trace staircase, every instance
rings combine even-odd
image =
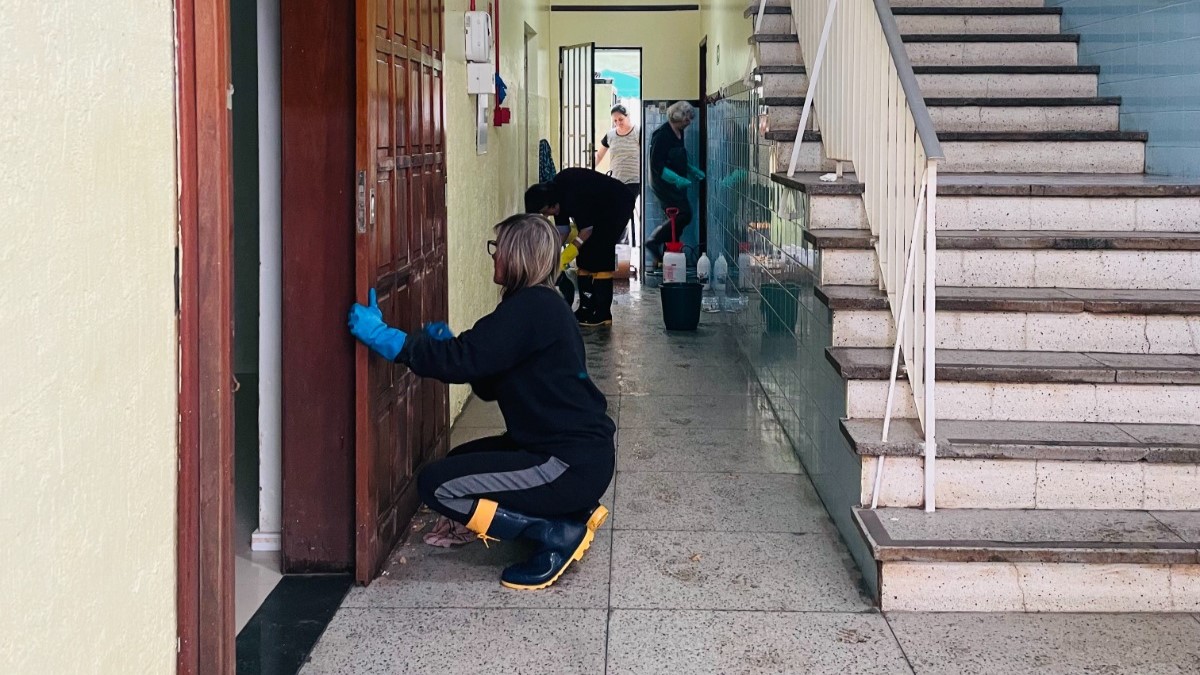
[[[1200,612],[1200,185],[1143,174],[1146,134],[1118,129],[1119,98],[1097,96],[1097,69],[1077,64],[1077,37],[1060,32],[1059,11],[1034,0],[894,0],[894,13],[947,158],[940,170],[937,228],[937,512],[925,513],[922,507],[922,438],[910,389],[898,386],[896,419],[886,442],[881,439],[894,329],[886,295],[879,290],[874,242],[862,208],[863,187],[852,178],[823,184],[816,174],[829,169],[815,129],[808,131],[796,176],[784,176],[807,83],[787,3],[770,0],[761,31],[750,39],[758,48],[762,94],[775,154],[774,182],[805,195],[810,208],[806,241],[819,252],[816,298],[828,312],[832,337],[825,356],[844,387],[846,406],[838,440],[858,457],[860,491],[853,503],[870,504],[876,463],[886,457],[878,510],[855,508],[845,538],[869,552],[876,569],[864,569],[883,610],[931,611]]]

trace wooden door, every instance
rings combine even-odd
[[[369,288],[375,288],[386,322],[413,333],[427,322],[446,319],[446,234],[443,79],[442,72],[443,0],[357,0],[356,258],[355,282],[358,301],[365,302]],[[402,366],[385,361],[359,345],[356,354],[356,580],[369,584],[404,530],[418,503],[414,478],[422,463],[442,454],[448,441],[447,386],[430,380],[422,380]]]
[[[596,134],[594,108],[594,88],[595,72],[594,61],[595,43],[584,43],[560,48],[560,146],[561,168],[576,167],[594,168]]]

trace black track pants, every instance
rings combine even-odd
[[[445,459],[431,463],[418,477],[418,490],[422,501],[434,510],[460,523],[467,523],[478,499],[485,498],[497,502],[501,508],[533,516],[548,517],[582,517],[599,503],[613,476],[614,462],[612,449],[596,449],[594,461],[590,460],[571,466],[558,457],[518,449],[507,436],[495,436],[472,441],[454,448]]]

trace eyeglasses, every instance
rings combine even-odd
[[[494,257],[497,253],[498,245],[496,240],[487,240],[487,250],[489,255]]]

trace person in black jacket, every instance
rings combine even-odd
[[[634,211],[636,198],[623,183],[611,177],[589,169],[575,167],[565,169],[549,181],[531,186],[525,193],[525,212],[554,217],[560,233],[565,238],[569,229],[569,220],[574,219],[580,233],[576,240],[567,243],[559,264],[564,268],[576,254],[580,292],[580,306],[575,316],[582,326],[606,326],[612,324],[613,274],[616,268],[616,247]]]
[[[495,226],[496,240],[487,242],[494,261],[494,282],[503,287],[502,300],[494,311],[456,338],[445,324],[433,324],[411,334],[385,324],[372,289],[368,306],[354,304],[349,315],[350,332],[377,354],[408,366],[415,374],[451,383],[469,383],[479,399],[497,401],[508,429],[504,435],[472,441],[453,449],[445,459],[431,463],[418,475],[418,492],[428,507],[465,526],[483,540],[526,538],[538,544],[532,558],[504,569],[500,580],[505,587],[537,590],[554,583],[572,561],[581,559],[609,512],[598,503],[613,477],[615,463],[614,424],[607,414],[607,400],[587,375],[583,342],[576,320],[553,286],[559,263],[559,237],[549,221],[538,215],[515,215]]]
[[[684,229],[691,223],[693,216],[687,190],[695,182],[705,179],[704,172],[689,161],[682,134],[695,118],[695,108],[687,101],[678,101],[667,108],[667,123],[661,125],[651,136],[649,167],[649,176],[651,189],[664,212],[672,207],[678,209],[675,225],[676,237],[682,239]],[[646,248],[655,259],[656,265],[662,262],[664,245],[672,238],[671,222],[667,218],[645,241]]]

